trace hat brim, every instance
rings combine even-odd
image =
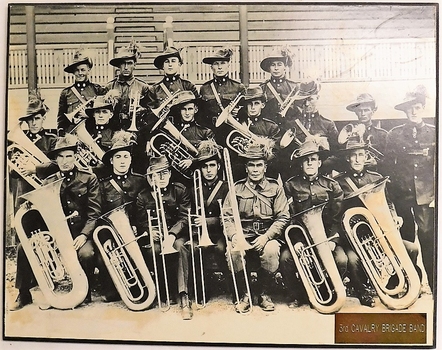
[[[112,104],[106,104],[108,105],[99,106],[101,107],[87,108],[86,107],[85,112],[89,117],[93,117],[94,113],[95,110],[104,109],[105,109],[109,110],[113,112],[113,109]]]
[[[372,107],[370,108],[374,108],[375,106],[374,102],[368,101],[355,101],[353,102],[347,106],[346,107],[347,110],[353,112],[355,112],[355,109],[363,105],[366,105]]]
[[[262,96],[257,96],[249,98],[244,97],[243,100],[242,98],[238,104],[238,105],[243,106],[247,105],[250,101],[259,100],[260,100],[265,103],[266,101],[266,99],[264,95],[260,95]]]
[[[419,103],[425,104],[420,99],[414,98],[414,99],[403,102],[399,104],[394,107],[397,110],[405,111],[408,109],[413,105]]]
[[[67,146],[59,148],[52,150],[47,153],[48,158],[53,159],[55,159],[60,152],[70,150],[75,151],[73,152],[77,153],[77,145],[73,145],[71,146]]]
[[[296,156],[295,154],[297,150],[295,150],[292,154],[290,158],[292,161],[296,162],[303,159],[308,156],[311,155],[316,154],[319,156],[320,160],[324,160],[328,158],[330,156],[330,152],[329,150],[325,150],[315,151],[308,152],[300,156]]]
[[[230,56],[229,58],[225,57],[204,57],[202,61],[203,63],[212,65],[213,63],[217,61],[221,61],[230,62]]]
[[[85,58],[84,60],[76,62],[64,68],[64,71],[67,73],[74,73],[75,70],[77,66],[82,64],[86,64],[91,68],[93,67],[93,63],[90,58]]]
[[[363,149],[368,150],[369,146],[368,144],[355,144],[345,148],[337,150],[339,151],[337,152],[341,154],[344,153],[358,149]]]
[[[149,166],[146,172],[146,175],[150,175],[154,173],[160,172],[164,170],[166,170],[170,168],[170,165],[164,165],[162,166],[157,168],[156,167],[153,171],[151,166]]]
[[[125,56],[111,59],[109,62],[109,64],[117,68],[119,68],[122,62],[122,61],[132,59],[136,62],[137,61],[136,54],[132,54],[134,55]]]
[[[38,110],[40,111],[33,112],[24,116],[19,117],[18,120],[21,121],[25,121],[31,118],[32,118],[38,114],[42,114],[40,115],[44,116],[46,115],[46,111],[43,109]]]
[[[164,64],[165,60],[171,57],[177,57],[182,65],[183,62],[182,59],[179,53],[167,53],[169,54],[160,55],[155,58],[153,64],[154,62],[154,66],[158,69],[163,69]]]
[[[270,73],[270,68],[271,62],[276,61],[278,61],[285,62],[285,63],[287,67],[291,67],[292,65],[292,59],[289,57],[278,56],[274,56],[272,57],[268,57],[263,59],[260,64],[261,69],[262,69],[265,71]]]
[[[103,156],[102,161],[104,164],[109,165],[110,165],[110,159],[118,152],[123,151],[127,151],[132,154],[132,145],[127,145],[129,146],[125,146],[108,150]]]
[[[200,166],[205,163],[209,161],[215,160],[219,162],[220,164],[221,160],[217,154],[213,154],[213,155],[202,157],[197,158],[195,162],[196,164]]]

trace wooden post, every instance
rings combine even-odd
[[[37,88],[37,71],[36,48],[36,43],[35,20],[35,6],[25,6],[26,14],[26,26],[27,48],[27,62],[28,70],[27,68],[28,78],[28,91],[32,90]]]
[[[241,82],[248,87],[250,78],[249,77],[249,65],[248,42],[248,20],[247,5],[239,5],[239,16],[240,38],[240,72]]]
[[[164,32],[163,43],[164,50],[165,50],[169,47],[174,46],[173,33],[173,17],[168,15],[165,19],[165,23],[163,25]]]
[[[114,17],[108,17],[106,26],[107,32],[107,37],[108,49],[107,47],[108,55],[108,62],[113,58],[114,54]],[[107,80],[109,81],[113,79],[115,77],[114,68],[109,63],[108,68],[108,75]]]

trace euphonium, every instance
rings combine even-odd
[[[336,312],[344,305],[346,296],[345,288],[343,284],[333,256],[328,244],[329,241],[339,236],[337,234],[327,239],[322,219],[322,213],[325,203],[312,207],[295,215],[295,217],[299,217],[303,224],[303,226],[295,224],[288,226],[285,232],[285,238],[289,249],[293,257],[299,274],[306,290],[309,299],[314,308],[321,313],[332,313]]]
[[[361,187],[344,199],[358,197],[367,208],[357,207],[348,209],[344,214],[343,225],[349,239],[378,295],[381,301],[390,309],[404,309],[409,307],[417,300],[420,290],[420,280],[417,272],[407,252],[395,223],[390,213],[385,194],[385,185],[389,177],[385,177],[371,184]]]
[[[233,263],[232,252],[239,252],[241,259],[245,280],[247,294],[248,292],[250,306],[249,311],[245,313],[251,312],[253,306],[252,301],[251,291],[248,279],[248,275],[244,256],[246,251],[253,247],[246,241],[242,227],[235,190],[230,158],[229,152],[227,148],[223,148],[223,154],[226,176],[229,190],[228,194],[230,203],[229,209],[224,207],[221,199],[218,200],[221,214],[221,222],[223,227],[223,231],[226,241],[227,246],[226,248],[227,256],[232,275],[235,295],[236,299],[236,303],[240,303],[240,298]],[[234,228],[237,239],[236,246],[232,248],[232,244],[228,236],[226,230],[226,222],[234,222]],[[230,210],[231,214],[226,213],[226,210]]]
[[[110,225],[103,225],[96,228],[93,233],[93,238],[95,243],[98,248],[111,277],[122,299],[128,308],[134,311],[138,311],[146,309],[151,305],[155,297],[155,286],[142,254],[135,235],[130,224],[129,219],[125,211],[127,203],[101,216]]]
[[[61,179],[20,196],[33,204],[28,208],[24,208],[30,204],[20,207],[15,216],[15,226],[18,236],[38,284],[46,300],[52,307],[60,309],[71,309],[83,302],[88,292],[88,280],[80,265],[69,228],[66,221],[70,217],[65,217],[60,200],[60,190],[63,179]],[[75,213],[71,216],[79,214]]]
[[[84,112],[87,107],[96,97],[96,96],[93,97],[89,99],[90,100],[85,101],[76,107],[73,111],[69,113],[65,113],[65,115],[71,123],[72,121],[73,123],[73,119],[77,113],[82,112]]]
[[[76,157],[77,163],[81,166],[79,167],[87,168],[91,166],[95,166],[101,163],[104,153],[105,153],[95,141],[86,129],[85,122],[86,124],[86,120],[83,120],[75,126],[69,133],[76,136],[80,140],[80,144],[78,146],[78,151]]]
[[[30,162],[36,166],[40,164],[50,162],[49,158],[25,135],[21,128],[21,123],[20,123],[7,134],[7,139],[15,143],[7,147],[7,155],[8,165],[20,175],[33,187],[38,188],[42,186],[42,181],[34,174],[27,176],[22,176],[21,173],[21,169],[26,163]]]

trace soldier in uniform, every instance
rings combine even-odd
[[[393,201],[396,205],[397,214],[403,218],[403,224],[400,231],[403,239],[413,242],[416,237],[415,225],[417,225],[417,236],[420,242],[423,264],[427,273],[429,286],[434,292],[435,236],[434,205],[435,199],[435,169],[436,131],[435,127],[424,122],[423,118],[426,102],[426,90],[424,86],[420,85],[412,92],[407,93],[403,102],[395,106],[395,109],[403,111],[407,117],[406,123],[391,129],[387,136],[385,164],[386,174],[390,176],[391,181],[389,192]]]
[[[269,118],[277,123],[284,131],[289,128],[292,120],[297,118],[299,113],[293,104],[289,107],[287,114],[283,117],[281,117],[281,107],[289,95],[297,88],[298,84],[286,78],[287,71],[292,65],[292,55],[288,47],[281,47],[279,48],[275,48],[272,53],[261,61],[260,65],[263,70],[271,74],[270,79],[267,80],[260,85],[264,92],[266,99],[265,113]]]
[[[153,272],[153,258],[157,260],[159,280],[164,281],[162,263],[160,257],[162,244],[166,246],[172,245],[179,252],[175,254],[167,254],[166,259],[166,265],[168,273],[169,288],[172,292],[171,302],[176,292],[179,295],[183,320],[189,320],[194,316],[188,294],[190,252],[189,247],[186,243],[189,239],[188,210],[191,206],[191,199],[190,190],[180,183],[176,182],[170,182],[171,173],[169,167],[169,162],[165,156],[159,157],[151,157],[147,171],[147,179],[150,187],[144,189],[138,194],[136,203],[137,213],[136,217],[138,234],[146,233],[153,235],[154,247],[142,244],[142,252],[149,267]],[[157,186],[161,190],[161,197],[156,200],[163,202],[164,211],[168,232],[167,240],[162,242],[158,230],[149,231],[147,210],[150,210],[153,219],[160,215],[157,211],[155,202],[156,194],[153,189]],[[163,301],[165,292],[164,287],[158,292]],[[166,241],[171,238],[172,242]]]
[[[84,111],[86,107],[90,103],[91,99],[98,95],[104,95],[107,90],[98,84],[93,83],[89,80],[89,76],[91,69],[93,66],[93,61],[84,50],[80,50],[75,53],[72,63],[63,69],[65,72],[73,74],[75,78],[74,84],[62,90],[59,100],[59,106],[57,118],[57,127],[60,134],[71,131],[83,118],[88,118]],[[72,118],[71,120],[65,115],[71,113],[78,110]]]
[[[269,295],[270,290],[274,281],[274,275],[279,265],[280,244],[279,239],[289,220],[289,209],[286,196],[283,189],[276,180],[265,177],[268,159],[271,151],[253,142],[242,156],[245,160],[247,177],[235,183],[234,189],[238,203],[239,215],[241,219],[242,232],[238,232],[234,222],[228,219],[224,221],[226,235],[231,242],[233,263],[232,269],[235,273],[241,299],[235,306],[235,310],[240,313],[244,313],[249,310],[252,298],[244,288],[246,284],[241,256],[244,252],[234,252],[235,247],[241,242],[241,235],[243,235],[252,248],[245,251],[245,260],[249,268],[256,268],[258,278],[256,294],[258,295],[258,302],[263,311],[274,311],[274,305]],[[229,195],[227,195],[223,208],[227,218],[232,217],[232,212]]]
[[[97,220],[101,214],[101,199],[98,181],[95,175],[86,171],[78,169],[75,165],[75,155],[77,147],[77,138],[71,134],[57,139],[54,149],[48,152],[48,157],[55,160],[59,168],[58,172],[44,180],[43,185],[48,184],[60,179],[63,179],[60,193],[60,197],[63,210],[66,216],[71,216],[75,211],[79,214],[68,219],[68,225],[70,229],[73,240],[74,247],[77,251],[79,261],[88,278],[89,284],[89,289],[84,302],[91,303],[91,289],[93,273],[95,265],[94,248],[91,237],[93,231]],[[24,252],[21,248],[18,252],[16,286],[19,290],[19,295],[15,304],[13,305],[12,310],[17,310],[28,304],[32,303],[32,298],[29,290],[36,285],[31,269],[27,260],[22,259],[24,256]],[[25,261],[24,265],[21,261]]]
[[[114,58],[109,61],[109,64],[119,69],[119,73],[117,77],[110,81],[106,86],[108,90],[117,90],[119,93],[119,100],[114,109],[114,113],[117,117],[114,122],[120,127],[116,128],[126,130],[130,128],[135,106],[136,127],[138,130],[147,123],[142,121],[146,116],[147,109],[141,106],[140,102],[144,105],[149,102],[149,85],[145,82],[139,79],[134,76],[134,71],[136,67],[137,61],[141,56],[137,44],[133,41],[126,47],[122,47]]]
[[[322,214],[323,223],[328,238],[339,232],[341,223],[340,218],[343,196],[343,192],[337,181],[319,173],[319,169],[328,152],[328,142],[322,137],[310,137],[295,151],[292,158],[295,160],[295,165],[301,168],[301,173],[287,180],[284,185],[285,192],[289,203],[291,216],[295,215],[314,206],[327,202]],[[280,263],[281,271],[287,287],[288,293],[289,308],[295,308],[303,304],[307,303],[305,291],[296,276],[296,267],[292,256],[286,244],[282,249]],[[339,239],[334,238],[330,243],[333,248],[333,254],[342,276],[345,272],[347,267],[347,259],[344,251],[339,243]]]
[[[200,120],[201,124],[211,128],[214,128],[216,120],[220,114],[235,98],[239,94],[244,94],[245,88],[243,84],[234,80],[229,77],[230,65],[231,58],[233,54],[232,50],[228,48],[222,48],[210,56],[203,58],[203,63],[210,65],[213,72],[214,77],[202,85],[200,89],[201,99],[202,97]]]
[[[131,171],[132,157],[133,133],[122,131],[117,131],[112,139],[112,147],[103,155],[103,163],[112,169],[111,174],[99,180],[100,192],[102,200],[102,213],[106,213],[128,202],[127,212],[132,225],[136,225],[136,208],[135,203],[137,196],[147,185],[144,177]],[[118,300],[119,296],[101,259],[102,258],[98,258],[101,279],[103,300],[106,302]]]

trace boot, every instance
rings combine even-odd
[[[188,294],[184,292],[182,292],[181,294],[180,292],[181,306],[181,311],[182,319],[185,320],[191,320],[193,316],[193,311],[191,305],[191,303],[188,297]]]
[[[32,296],[29,290],[25,289],[27,290],[20,290],[15,302],[13,303],[9,309],[11,311],[17,311],[21,309],[25,306],[32,303]]]

